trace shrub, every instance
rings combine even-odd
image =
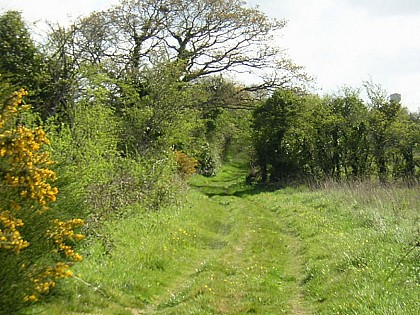
[[[217,156],[218,155],[213,152],[214,151],[211,147],[210,143],[206,142],[199,146],[200,147],[196,150],[197,152],[198,160],[199,164],[198,167],[197,172],[201,175],[209,177],[217,175],[216,174],[216,170],[220,163],[218,163]]]
[[[176,159],[178,172],[181,176],[184,180],[185,179],[191,176],[196,173],[196,169],[199,163],[198,163],[197,159],[190,157],[186,154],[180,151],[175,151],[175,155]]]
[[[30,129],[19,121],[22,112],[29,110],[30,105],[22,105],[22,101],[27,92],[23,90],[19,90],[10,96],[2,98],[0,102],[0,269],[0,281],[2,285],[0,292],[0,314],[12,314],[31,303],[39,300],[49,293],[59,279],[73,276],[69,268],[72,263],[79,261],[83,258],[75,250],[73,245],[84,237],[74,230],[84,224],[80,219],[63,220],[64,215],[58,215],[58,211],[49,205],[57,199],[58,189],[52,185],[56,178],[55,172],[50,169],[53,163],[46,148],[49,142],[44,131],[41,127]]]

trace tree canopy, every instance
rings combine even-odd
[[[275,33],[285,27],[285,21],[270,19],[256,8],[248,8],[243,0],[195,0],[191,1],[177,0],[122,0],[119,4],[105,11],[94,13],[75,22],[67,32],[67,52],[80,62],[87,61],[91,63],[111,62],[119,72],[137,73],[150,66],[169,61],[181,65],[183,69],[181,79],[186,82],[208,75],[229,71],[248,72],[265,77],[265,81],[249,88],[253,89],[283,86],[296,79],[303,80],[307,79],[301,68],[294,64],[273,41]]]
[[[411,119],[409,114],[400,103],[385,97],[383,92],[369,86],[370,101],[366,102],[361,99],[359,91],[347,88],[336,94],[323,97],[297,94],[292,91],[277,90],[269,99],[254,110],[253,124],[255,156],[262,181],[273,181],[293,179],[358,179],[371,179],[378,178],[383,181],[394,179],[412,179],[415,175],[416,165],[419,165],[418,154],[416,150],[420,133],[419,126]]]

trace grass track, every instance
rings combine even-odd
[[[84,281],[73,280],[61,287],[61,294],[50,303],[34,309],[34,314],[40,310],[47,314],[121,314],[310,314],[417,314],[420,308],[418,296],[420,279],[419,252],[417,248],[404,258],[407,248],[418,238],[419,208],[418,189],[373,189],[364,195],[361,190],[335,188],[316,191],[288,188],[272,192],[259,190],[244,184],[245,173],[240,163],[227,165],[215,178],[193,177],[190,182],[191,188],[182,207],[170,207],[158,212],[139,212],[127,219],[110,222],[106,227],[112,246],[109,254],[105,254],[101,242],[93,241],[85,247],[85,261],[74,268]]]
[[[208,222],[208,227],[215,235],[216,241],[208,243],[210,247],[203,261],[172,287],[167,294],[148,306],[145,313],[158,314],[202,314],[206,313],[217,314],[243,314],[247,313],[268,314],[308,314],[300,285],[304,267],[301,255],[301,245],[299,240],[275,214],[251,198],[235,196],[241,194],[245,194],[248,187],[241,185],[242,176],[233,168],[226,168],[218,177],[207,179],[200,178],[198,183],[192,180],[192,184],[201,193],[209,196],[205,211],[211,213],[212,218]],[[194,206],[193,200],[190,206]]]

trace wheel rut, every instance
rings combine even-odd
[[[281,217],[281,212],[273,211],[271,205],[248,187],[241,191],[237,179],[229,182],[210,178],[208,183],[192,188],[208,198],[206,211],[215,211],[218,217],[212,217],[208,224],[208,230],[213,236],[204,247],[202,259],[195,262],[167,287],[167,293],[159,296],[142,311],[136,310],[132,314],[180,314],[186,311],[192,314],[281,314],[304,315],[312,313],[308,302],[304,297],[304,291],[301,284],[304,277],[305,266],[302,243],[299,238]]]

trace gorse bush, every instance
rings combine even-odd
[[[50,204],[57,199],[58,189],[52,185],[56,178],[56,173],[50,169],[53,163],[46,148],[49,143],[43,128],[31,129],[18,122],[22,112],[29,110],[30,105],[22,105],[22,99],[28,93],[22,89],[9,96],[3,97],[0,104],[0,262],[0,280],[2,288],[0,292],[0,314],[11,314],[31,303],[39,300],[49,293],[59,279],[73,276],[69,268],[72,263],[83,260],[74,248],[75,243],[83,239],[83,235],[76,233],[75,229],[83,225],[83,221],[79,219],[64,220]]]
[[[196,173],[196,169],[199,163],[198,163],[197,159],[190,157],[186,154],[183,152],[179,151],[175,151],[175,155],[177,163],[177,167],[178,171],[182,178],[186,179],[187,178]]]

